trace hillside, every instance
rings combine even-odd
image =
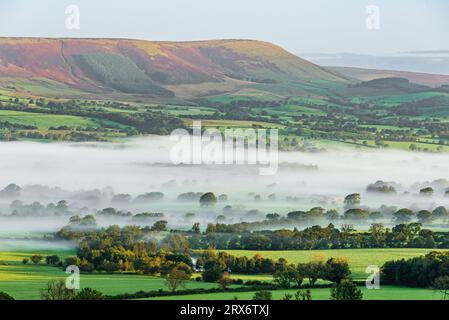
[[[55,94],[63,89],[66,96],[74,96],[84,94],[133,94],[163,98],[171,98],[179,96],[186,98],[233,92],[252,85],[260,85],[266,90],[270,91],[270,87],[283,86],[287,84],[306,84],[310,82],[331,82],[342,83],[347,81],[344,77],[302,59],[271,43],[248,40],[227,40],[184,42],[156,42],[120,39],[61,39],[39,38],[0,38],[0,86],[33,93]]]

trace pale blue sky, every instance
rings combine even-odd
[[[107,37],[134,38],[152,40],[189,40],[235,38],[256,39],[274,42],[295,53],[312,52],[332,53],[343,52],[377,54],[391,54],[405,51],[428,50],[449,50],[449,0],[268,0],[125,0],[0,0],[0,36]],[[65,25],[65,7],[70,4],[78,5],[81,13],[81,30],[66,30]],[[369,31],[365,26],[366,15],[365,10],[368,5],[379,5],[381,29],[377,31]]]

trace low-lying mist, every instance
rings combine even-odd
[[[110,207],[134,214],[144,212],[161,213],[171,227],[191,227],[193,222],[205,223],[219,220],[226,223],[261,220],[269,213],[284,215],[291,211],[320,207],[342,211],[344,196],[353,193],[361,193],[361,204],[374,210],[382,205],[431,210],[438,206],[449,207],[449,197],[445,196],[449,181],[444,180],[448,176],[449,154],[416,153],[387,150],[337,149],[319,153],[279,152],[279,167],[276,174],[267,176],[259,175],[259,165],[175,165],[169,160],[170,149],[173,145],[169,138],[156,136],[130,140],[122,143],[60,143],[0,142],[0,190],[12,183],[21,187],[20,193],[11,195],[0,194],[0,211],[4,217],[0,220],[0,236],[9,232],[53,232],[67,223],[69,217],[53,212],[59,200],[66,200],[69,212],[80,215],[91,214]],[[217,195],[227,195],[213,207],[201,208],[197,200],[180,201],[177,196],[188,192],[200,193],[211,192]],[[149,223],[158,219],[151,217],[143,222],[129,217],[125,219],[103,215],[97,220],[100,225],[108,225],[112,223]],[[367,192],[367,186],[380,180],[394,184],[396,193]],[[432,187],[435,194],[428,196],[419,195],[419,190],[426,187]],[[141,196],[153,192],[161,192],[164,196],[154,198]],[[52,209],[53,218],[43,218]],[[15,206],[11,204],[15,200],[20,200]],[[195,214],[186,217],[186,212]]]

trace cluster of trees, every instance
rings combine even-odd
[[[227,225],[215,224],[213,230],[218,232],[209,232],[202,234],[195,233],[187,235],[192,248],[204,249],[212,245],[219,249],[262,250],[303,250],[326,249],[371,248],[449,248],[449,232],[437,232],[427,229],[423,229],[420,223],[399,224],[390,229],[379,223],[373,223],[367,232],[357,232],[351,224],[343,225],[340,230],[330,223],[327,227],[315,226],[309,227],[302,230],[290,230],[286,229],[259,231],[245,231],[241,225]]]
[[[394,261],[389,261],[384,264],[381,269],[381,277],[382,281],[388,284],[401,285],[416,287],[434,287],[440,290],[444,290],[449,291],[449,281],[445,281],[449,274],[448,272],[449,260],[449,252],[431,252],[424,256],[416,257],[407,260],[403,259]]]
[[[285,269],[277,271],[274,275],[274,281],[279,287],[284,289],[295,288],[301,288],[304,279],[309,278],[309,287],[313,287],[318,279],[328,280],[332,282],[330,300],[362,300],[363,296],[361,291],[350,277],[350,271],[346,259],[329,258],[325,263],[323,259],[317,258],[308,263],[301,263],[296,266],[292,265],[286,265]],[[297,291],[294,296],[291,294],[285,294],[283,300],[312,300],[311,289]],[[272,296],[270,292],[266,290],[261,290],[254,295],[253,300],[271,300]]]
[[[313,224],[332,223],[339,222],[344,224],[359,223],[375,223],[379,221],[390,221],[395,224],[399,224],[410,223],[415,221],[425,225],[435,223],[446,223],[449,219],[449,211],[443,206],[439,206],[431,211],[427,210],[414,210],[406,208],[399,208],[392,206],[387,206],[383,205],[377,209],[372,211],[367,208],[360,207],[360,194],[353,194],[347,196],[345,200],[345,212],[341,215],[337,209],[326,210],[321,207],[314,207],[307,211],[291,211],[285,217],[277,213],[270,213],[265,215],[265,219],[251,222],[240,222],[232,225],[216,224],[211,223],[207,226],[206,233],[213,233],[219,232],[226,233],[235,233],[244,230],[249,230],[272,229],[278,227],[291,225],[298,226],[305,226]],[[247,213],[247,218],[257,218],[263,214],[258,210],[252,210]],[[420,191],[423,196],[429,193],[428,188],[424,188]],[[223,208],[223,212],[232,211],[232,207],[228,206]],[[391,188],[385,185],[381,188]]]
[[[126,226],[122,228],[115,225],[106,229],[85,231],[81,234],[78,234],[81,240],[77,249],[77,255],[64,259],[64,265],[77,265],[81,271],[87,272],[98,271],[114,272],[119,271],[134,271],[146,274],[158,274],[167,275],[173,270],[181,270],[190,275],[193,271],[193,267],[191,259],[189,255],[189,244],[186,238],[180,234],[170,234],[159,241],[153,238],[152,233],[156,229],[148,227],[142,228],[138,226]],[[65,228],[58,233],[58,236],[67,237],[68,230]]]
[[[11,202],[10,207],[12,211],[11,216],[35,216],[58,215],[70,215],[74,213],[69,210],[68,202],[65,200],[61,200],[56,203],[51,202],[45,205],[37,201],[30,204],[26,204],[19,200],[15,200]],[[0,192],[0,197],[6,197],[10,198],[15,196],[13,194],[19,195],[21,188],[17,186],[13,189],[8,187],[4,189]]]
[[[225,272],[230,272],[240,274],[266,274],[273,273],[284,268],[287,263],[286,259],[280,259],[277,261],[257,255],[251,258],[244,256],[239,257],[231,255],[225,252],[217,252],[210,248],[199,253],[197,258],[196,265],[197,269],[204,270],[203,275],[203,280],[210,282],[216,282],[222,277]]]
[[[346,258],[331,258],[326,261],[321,257],[317,257],[306,263],[300,263],[297,265],[285,265],[283,269],[277,270],[274,274],[275,281],[281,288],[291,288],[292,286],[300,288],[305,279],[309,279],[309,286],[313,287],[318,279],[326,280],[337,284],[340,284],[343,279],[348,279],[351,274],[348,263]]]
[[[233,256],[225,252],[218,252],[210,248],[199,253],[196,264],[196,266],[199,270],[203,270],[202,277],[204,281],[211,282],[218,282],[224,287],[231,282],[228,276],[229,273],[246,274],[273,274],[275,284],[280,288],[300,288],[304,280],[308,279],[309,286],[313,287],[319,278],[325,280],[339,284],[343,279],[347,279],[351,274],[347,260],[342,258],[331,258],[325,261],[323,257],[317,256],[307,263],[289,264],[286,259],[282,258],[275,260],[256,255],[253,258]]]
[[[90,288],[84,288],[78,291],[68,289],[66,285],[64,280],[52,280],[47,283],[46,287],[40,290],[40,296],[42,300],[105,300],[106,296],[101,292],[97,290]]]

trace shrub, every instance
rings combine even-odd
[[[84,288],[76,294],[75,299],[76,300],[103,300],[106,298],[105,297],[102,292],[98,291],[94,289],[88,288]]]
[[[357,287],[355,283],[348,279],[346,279],[335,285],[331,288],[331,299],[334,300],[362,300],[363,296],[361,290]]]
[[[40,255],[34,255],[30,258],[31,260],[34,264],[37,264],[44,258]]]
[[[260,290],[254,294],[253,300],[272,300],[272,292],[265,290]]]

